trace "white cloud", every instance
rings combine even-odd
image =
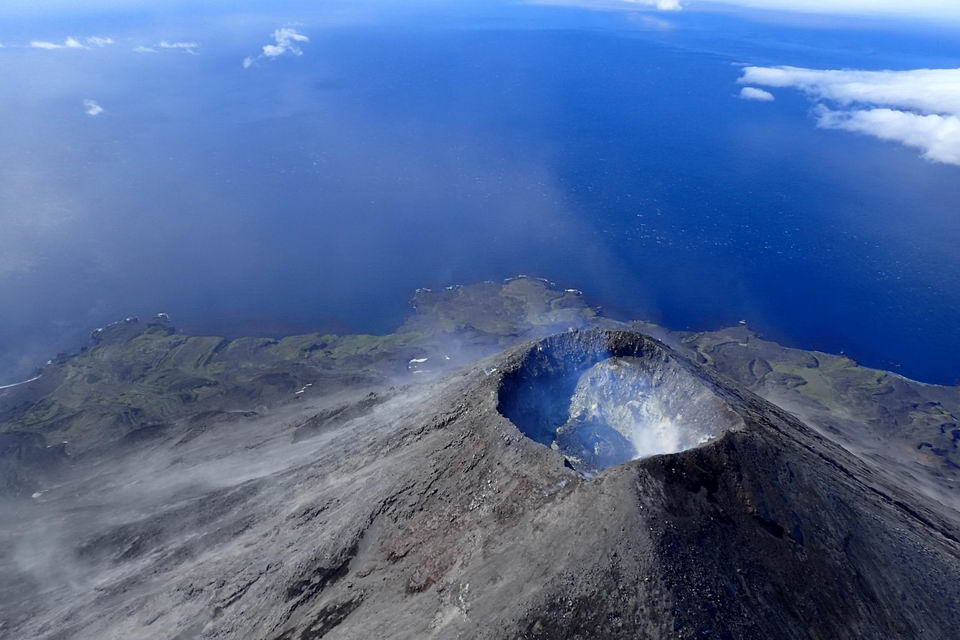
[[[265,58],[275,58],[284,55],[293,55],[300,56],[304,52],[300,49],[299,44],[309,42],[309,37],[289,27],[284,27],[274,31],[272,36],[276,43],[264,45],[261,54],[257,56],[249,56],[245,58],[242,63],[243,68],[249,68],[255,64],[258,59]]]
[[[683,7],[683,0],[526,0],[533,4],[538,4],[581,7],[589,9],[613,11],[641,8],[643,9],[654,8],[664,11],[680,11]]]
[[[745,67],[739,82],[743,84],[799,89],[818,105],[815,110],[818,126],[828,129],[837,129],[865,134],[921,150],[924,158],[933,161],[960,165],[960,69],[924,69],[900,71],[819,70],[785,66],[781,67]]]
[[[763,101],[774,101],[775,97],[772,93],[755,87],[743,87],[739,93],[739,97],[746,100]]]
[[[637,4],[656,7],[658,9],[664,11],[677,11],[683,9],[680,0],[624,0],[631,4]]]
[[[85,99],[83,102],[84,108],[87,115],[92,117],[97,116],[104,112],[104,108],[95,101],[91,99]]]
[[[682,0],[526,0],[530,3],[581,7],[599,10],[621,10],[638,7],[674,11],[681,9],[688,5],[694,8],[711,5],[738,6],[753,9],[840,15],[885,17],[898,16],[910,19],[943,20],[960,21],[960,3],[955,0]]]
[[[740,80],[741,84],[755,84],[774,87],[794,87],[819,100],[829,100],[845,106],[853,104],[869,104],[900,107],[927,113],[945,113],[960,114],[960,69],[924,69],[900,71],[818,70],[785,66],[781,67],[746,67]]]
[[[830,129],[838,129],[871,135],[878,138],[897,142],[912,148],[920,149],[924,158],[936,162],[960,165],[960,119],[955,115],[920,114],[888,108],[876,108],[847,111],[834,111],[822,105],[817,110],[818,126]]]
[[[196,42],[183,42],[179,41],[173,42],[164,40],[152,46],[138,45],[131,50],[138,54],[159,53],[163,50],[174,52],[179,51],[190,54],[197,54],[197,50],[201,45]]]
[[[753,8],[773,10],[813,13],[870,16],[884,16],[901,15],[908,18],[941,19],[960,19],[960,4],[954,0],[711,0],[715,3],[719,2]]]
[[[77,39],[73,37],[68,37],[62,44],[46,41],[31,41],[28,47],[48,50],[67,49],[83,49],[87,48]]]
[[[47,41],[31,41],[28,46],[34,48],[47,50],[70,49],[88,49],[92,47],[101,48],[114,43],[113,39],[109,37],[93,36],[86,38],[86,45],[77,38],[71,36],[66,38],[63,43],[59,43]]]
[[[302,52],[297,45],[297,43],[304,42],[309,42],[309,38],[305,35],[299,33],[291,28],[282,28],[274,31],[273,36],[277,44],[263,46],[263,55],[270,57],[274,57],[289,53],[296,55],[302,55]]]
[[[196,49],[199,48],[200,44],[195,42],[171,42],[164,40],[157,44],[157,46],[164,49],[182,50],[186,53],[192,54],[196,54]]]

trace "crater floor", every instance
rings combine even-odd
[[[742,421],[691,363],[655,341],[646,338],[642,344],[618,344],[616,334],[600,333],[588,335],[570,333],[545,340],[532,348],[521,367],[505,377],[499,396],[499,411],[514,423],[525,435],[562,453],[573,468],[585,475],[593,475],[611,466],[654,455],[678,452],[704,444],[725,432],[742,426]]]

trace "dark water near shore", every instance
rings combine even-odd
[[[303,7],[279,15],[211,9],[200,30],[192,16],[131,13],[92,16],[78,33],[110,32],[118,45],[90,52],[1,49],[0,218],[5,228],[0,283],[0,384],[11,382],[97,326],[128,315],[166,311],[189,332],[276,334],[312,330],[390,332],[403,317],[412,290],[530,273],[585,291],[592,300],[624,316],[650,319],[678,329],[715,328],[745,319],[763,334],[791,345],[849,354],[862,362],[927,381],[954,383],[960,375],[960,168],[924,162],[913,150],[846,133],[815,129],[805,98],[785,90],[766,104],[736,100],[738,63],[881,69],[953,66],[960,50],[947,35],[883,27],[842,31],[692,12],[669,17],[672,28],[632,15],[564,8],[494,5],[379,11]],[[311,39],[303,53],[244,70],[239,61],[266,43],[273,28],[294,21]],[[2,42],[54,37],[67,29],[23,18],[3,22]],[[164,39],[198,41],[198,54],[131,54],[133,44]],[[92,96],[106,111],[92,119],[78,105]]]

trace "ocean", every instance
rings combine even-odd
[[[277,10],[214,2],[201,14],[141,8],[83,14],[58,23],[27,17],[3,20],[0,41],[14,44],[40,38],[58,42],[77,31],[111,37],[112,45],[73,51],[10,46],[0,49],[0,167],[0,300],[0,384],[15,383],[59,350],[77,348],[92,329],[125,316],[168,312],[177,326],[192,333],[276,335],[304,331],[389,332],[401,322],[414,289],[532,274],[578,289],[615,316],[651,320],[675,329],[712,330],[744,320],[760,334],[788,345],[850,355],[861,363],[929,382],[954,384],[960,373],[960,167],[922,160],[919,151],[854,133],[817,128],[809,98],[791,89],[776,90],[772,103],[741,100],[737,80],[744,64],[857,69],[905,69],[956,65],[957,33],[922,25],[802,19],[785,14],[695,10],[673,14],[510,3],[327,4],[292,2]],[[285,24],[306,36],[288,56],[259,54]],[[95,100],[103,113],[85,114],[83,100]]]

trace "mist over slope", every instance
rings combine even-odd
[[[758,337],[746,325],[705,333],[673,332],[649,323],[613,321],[588,305],[580,293],[524,278],[416,293],[413,314],[395,333],[383,336],[310,334],[279,339],[186,336],[164,318],[128,319],[97,331],[83,352],[54,360],[30,383],[0,390],[0,573],[0,628],[9,637],[64,638],[520,638],[829,638],[950,637],[960,603],[960,520],[956,495],[960,466],[960,389],[921,384],[829,354],[788,349]]]

